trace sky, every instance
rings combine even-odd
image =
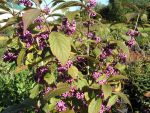
[[[107,5],[109,1],[110,0],[96,0],[98,1],[102,3],[102,4],[106,4]]]

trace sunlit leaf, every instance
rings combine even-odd
[[[54,83],[56,79],[54,75],[54,74],[47,73],[44,77],[44,80],[49,84],[50,84]]]
[[[138,13],[128,13],[126,14],[125,15],[125,16],[127,20],[127,22],[129,22],[134,19],[135,21],[138,15]]]
[[[61,9],[67,8],[73,6],[81,6],[85,7],[83,3],[82,2],[74,1],[67,1],[69,2],[65,2],[57,6],[53,11],[55,11]]]
[[[71,45],[69,37],[66,36],[60,33],[56,32],[52,32],[50,35],[49,41],[51,50],[52,52],[58,59],[61,63],[63,65],[65,65],[67,62],[69,58],[71,49]]]
[[[132,107],[130,102],[126,95],[124,93],[118,92],[112,92],[122,98],[124,102],[128,104]]]
[[[58,87],[52,91],[48,92],[50,93],[45,94],[43,98],[46,100],[52,97],[58,96],[61,95],[61,94],[66,92],[70,90],[71,88],[71,86],[66,83],[60,83],[56,86]]]
[[[96,101],[95,97],[90,103],[88,107],[88,113],[99,113],[101,104],[102,104],[102,101],[99,97]]]
[[[104,99],[106,100],[110,95],[111,97],[112,90],[111,86],[108,84],[103,84],[102,86],[102,90],[104,94]]]
[[[128,79],[128,77],[121,75],[115,75],[117,76],[113,76],[109,77],[107,81],[120,80],[124,79]]]
[[[115,65],[115,68],[119,70],[121,72],[123,72],[125,70],[126,66],[124,64],[118,63]]]
[[[76,79],[79,73],[78,69],[74,66],[71,66],[68,70],[68,74],[71,75],[72,78]]]
[[[38,97],[39,91],[39,85],[37,85],[39,84],[35,85],[33,89],[31,89],[30,94],[30,98],[32,98],[32,99],[36,97],[37,95]]]
[[[17,65],[20,66],[21,66],[24,60],[25,55],[26,53],[26,49],[21,49],[21,51],[20,51],[18,56],[17,59]]]
[[[126,44],[122,41],[117,41],[117,44],[118,46],[123,52],[124,53],[129,57],[129,55],[130,55],[128,46],[126,46]]]
[[[116,103],[118,99],[118,96],[116,95],[114,95],[110,97],[107,104],[107,107],[110,107]]]
[[[75,111],[73,110],[68,110],[64,111],[59,113],[75,113]]]

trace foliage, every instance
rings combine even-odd
[[[132,103],[134,111],[142,112],[143,113],[150,112],[150,103],[149,98],[145,96],[145,94],[148,90],[149,92],[150,82],[149,84],[150,78],[149,74],[150,72],[150,63],[146,61],[139,61],[141,62],[137,62],[130,64],[127,70],[128,76],[130,78],[128,82],[125,87],[125,91],[129,94],[131,103]]]
[[[14,75],[12,67],[13,69],[14,67],[10,66],[15,64],[8,64],[1,61],[0,64],[0,92],[1,98],[0,96],[1,101],[0,102],[0,106],[1,110],[4,109],[9,106],[13,104],[17,104],[21,102],[26,98],[28,98],[29,94],[29,91],[32,89],[34,81],[32,80],[30,75],[29,72],[30,71],[22,71],[20,74]]]
[[[111,112],[112,109],[118,109],[117,104],[123,103],[129,105],[132,110],[132,106],[126,95],[122,91],[122,85],[124,80],[127,79],[125,70],[128,59],[130,56],[130,49],[134,47],[137,44],[135,38],[141,35],[137,29],[137,25],[139,20],[139,15],[133,29],[129,29],[126,34],[127,28],[123,29],[120,25],[106,25],[101,23],[99,15],[93,10],[96,5],[95,0],[83,1],[74,1],[54,0],[50,1],[51,9],[46,2],[46,6],[43,10],[40,6],[41,2],[40,0],[22,0],[24,1],[14,2],[25,6],[23,14],[17,13],[11,10],[7,2],[3,0],[0,4],[5,4],[3,8],[14,16],[8,20],[5,26],[0,29],[3,30],[9,26],[13,26],[15,32],[12,36],[7,38],[11,40],[7,45],[7,49],[4,53],[3,60],[8,63],[12,63],[11,66],[14,65],[16,74],[20,76],[24,81],[20,87],[24,91],[23,85],[27,88],[24,98],[28,95],[30,99],[19,100],[21,104],[10,106],[2,111],[2,113],[6,113],[10,111],[17,112],[21,111],[25,112],[32,109],[36,110],[38,112],[54,113],[61,112],[65,113],[69,112],[92,113],[90,112],[96,113]],[[49,16],[55,19],[55,16],[62,16],[56,13],[57,11],[67,9],[73,6],[78,6],[82,10],[71,12],[67,11],[59,21],[54,20],[50,22],[48,20]],[[25,72],[22,76],[23,70],[25,68]],[[31,89],[29,95],[28,88]],[[29,70],[29,74],[25,73]],[[32,84],[34,80],[36,83]],[[27,84],[23,84],[27,82]]]
[[[143,23],[143,22],[146,23],[148,22],[149,14],[149,5],[150,1],[148,0],[109,0],[109,2],[108,6],[106,6],[100,9],[96,8],[97,12],[101,14],[103,18],[109,21],[114,22],[123,22],[136,21],[137,14],[138,14],[139,12],[142,17],[140,21]]]

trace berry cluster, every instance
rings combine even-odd
[[[52,11],[47,5],[45,8],[44,6],[43,12],[46,14],[50,14]]]
[[[106,106],[102,104],[100,108],[100,109],[99,113],[105,113],[105,112],[110,110],[110,107],[106,107]]]
[[[19,24],[18,24],[16,33],[19,37],[21,40],[21,41],[25,43],[27,48],[31,47],[31,46],[34,42],[35,40],[32,36],[31,32],[27,30],[24,35],[23,32],[23,22],[21,22],[23,21],[19,22]]]
[[[62,23],[62,30],[66,33],[64,34],[71,35],[75,32],[76,28],[76,21],[74,20],[71,22],[69,22],[67,18],[63,18]]]
[[[125,63],[127,58],[127,55],[123,53],[119,53],[118,57],[119,57],[120,62]]]
[[[69,61],[65,64],[67,65],[62,66],[60,62],[58,62],[58,72],[61,72],[59,73],[63,72],[62,73],[64,72],[68,70],[73,64],[74,63],[70,60],[67,60]]]
[[[127,36],[136,37],[141,34],[140,33],[140,32],[135,30],[129,29],[127,33],[126,34]]]
[[[90,38],[95,41],[96,44],[100,42],[101,40],[101,38],[97,36],[96,35],[96,34],[92,32],[89,32],[85,34],[88,36],[86,37]]]
[[[62,101],[57,102],[56,106],[56,110],[59,112],[66,111],[67,109],[65,102],[61,100]]]
[[[130,40],[126,42],[126,45],[130,47],[134,46],[136,44],[135,37],[139,36],[140,34],[140,32],[135,30],[129,29],[127,33],[126,34],[126,35],[131,37],[131,39]]]
[[[90,17],[95,17],[96,16],[96,12],[94,11],[93,11],[92,7],[93,9],[96,5],[96,0],[88,0],[87,5],[88,9],[87,7],[87,11]]]
[[[3,56],[3,61],[6,62],[11,62],[16,61],[18,55],[18,51],[12,48],[12,49],[6,51]]]
[[[37,43],[40,50],[43,50],[46,46],[47,48],[48,43],[47,45],[47,41],[49,37],[49,32],[47,31],[43,32],[42,32],[36,35],[35,35],[34,39],[35,38]]]
[[[27,7],[32,7],[33,3],[29,0],[19,0],[19,4],[21,4]]]
[[[34,23],[39,24],[35,27],[39,30],[40,30],[44,27],[41,25],[43,21],[44,21],[42,17],[39,16],[39,17],[34,20]]]
[[[111,46],[113,45],[108,45],[102,49],[102,54],[100,56],[100,60],[104,60],[105,59],[109,56],[112,55],[112,50],[115,48]]]
[[[77,88],[73,87],[70,91],[64,93],[61,95],[65,98],[69,98],[74,97],[79,100],[84,100],[84,93],[77,91]]]
[[[42,66],[36,69],[35,80],[37,83],[43,84],[45,82],[44,79],[44,75],[48,72],[48,68],[46,66]]]
[[[88,0],[88,6],[91,7],[95,7],[96,5],[96,0]]]

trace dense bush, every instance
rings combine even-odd
[[[40,5],[42,1],[38,0],[23,0],[15,1],[15,4],[24,5],[25,9],[22,15],[11,10],[10,10],[6,1],[2,0],[0,3],[1,6],[3,3],[3,8],[14,16],[8,20],[6,25],[0,29],[1,31],[12,25],[15,32],[10,37],[6,38],[5,44],[6,50],[2,58],[4,62],[10,63],[15,67],[14,71],[17,75],[13,79],[10,79],[10,84],[15,86],[10,90],[16,90],[11,93],[21,96],[13,100],[16,104],[3,109],[2,113],[28,112],[32,111],[41,113],[44,112],[48,113],[50,112],[55,113],[59,112],[64,113],[90,113],[117,112],[121,111],[124,105],[127,109],[127,104],[131,107],[130,102],[121,87],[127,77],[125,70],[128,59],[130,53],[130,49],[137,45],[136,38],[144,35],[138,31],[138,23],[141,17],[142,16],[138,14],[134,27],[128,30],[128,28],[117,25],[106,25],[101,23],[99,16],[94,10],[96,4],[96,0],[74,1],[53,0],[50,2],[51,6],[50,8],[45,1],[45,7],[41,9]],[[63,10],[76,5],[81,8],[80,10],[74,11]],[[7,99],[3,98],[2,106],[6,107]],[[58,19],[49,22],[49,17],[55,18],[58,15]],[[7,90],[8,86],[6,84],[6,89],[4,86],[3,94]],[[64,14],[57,14],[61,10],[65,11]],[[30,90],[30,95],[28,91],[28,90]],[[29,98],[25,99],[29,95]]]
[[[29,73],[29,71],[22,71],[22,72],[18,74],[14,74],[13,69],[14,67],[11,66],[14,64],[11,64],[5,63],[1,61],[0,64],[0,96],[1,94],[0,98],[1,102],[0,100],[0,110],[4,109],[9,106],[13,104],[17,104],[24,100],[26,98],[28,98],[30,92],[29,91],[33,88],[34,82]]]
[[[141,113],[149,113],[150,111],[150,102],[149,97],[144,94],[147,93],[150,89],[150,75],[149,77],[150,71],[150,63],[146,61],[138,61],[140,62],[136,62],[129,65],[127,71],[127,75],[129,76],[129,80],[126,86],[125,87],[126,93],[128,93],[130,97],[130,100],[133,106],[133,108],[135,112],[138,111]]]

